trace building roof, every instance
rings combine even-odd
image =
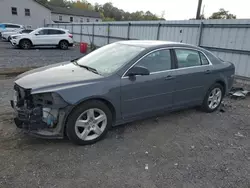
[[[50,9],[50,7],[49,7],[45,4],[41,2],[38,0],[34,0],[35,2],[43,6],[48,9]]]
[[[71,8],[73,7],[67,8],[61,7],[49,6],[51,10],[52,13],[61,14],[71,15],[78,16],[86,17],[101,18],[101,16],[99,12],[92,11],[79,9],[80,8]]]

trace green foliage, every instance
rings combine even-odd
[[[236,15],[234,15],[230,13],[228,12],[230,11],[226,11],[226,10],[222,8],[220,9],[219,10],[219,11],[212,14],[209,18],[210,19],[236,19]]]
[[[89,1],[83,0],[75,2],[73,1],[71,2],[71,6],[77,8],[79,8],[85,10],[94,10],[94,6],[93,6],[89,3],[87,2]]]
[[[205,17],[202,13],[202,16],[201,14],[199,20],[208,19],[236,19],[236,15],[234,15],[230,13],[222,8],[220,9],[219,10],[219,11],[212,14],[209,18],[205,18]],[[191,18],[190,20],[195,20],[195,18]]]
[[[68,2],[64,0],[51,0],[47,3],[50,5],[63,7],[67,7]]]
[[[165,20],[163,17],[165,16],[165,12],[162,12],[162,15],[159,17],[149,11],[145,12],[141,11],[137,11],[132,13],[126,12],[123,10],[113,6],[112,2],[108,2],[102,5],[95,3],[95,5],[93,5],[86,0],[82,0],[78,2],[71,0],[49,0],[51,1],[45,0],[38,0],[45,4],[56,6],[65,7],[72,7],[79,8],[85,10],[93,10],[99,12],[101,14],[103,21],[131,21],[152,20]]]

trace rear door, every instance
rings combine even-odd
[[[60,44],[59,43],[62,38],[62,37],[65,33],[64,31],[55,29],[49,29],[49,36],[51,44],[58,45],[56,44]]]
[[[210,81],[213,74],[213,68],[211,64],[205,55],[201,52],[194,49],[190,49],[178,48],[179,49],[174,49],[176,70],[174,72],[176,79],[175,86],[175,90],[173,99],[173,103],[175,107],[189,106],[201,104],[207,91],[207,86],[211,83]]]
[[[153,51],[139,60],[134,66],[141,66],[145,67],[150,71],[150,75],[130,77],[126,76],[126,74],[122,77],[121,82],[121,105],[122,115],[124,119],[130,119],[137,116],[147,113],[151,114],[155,111],[163,110],[172,107],[172,94],[174,90],[174,80],[172,76],[173,71],[171,71],[173,65],[172,63],[171,50],[167,49],[158,49],[160,50]]]

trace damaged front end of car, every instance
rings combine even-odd
[[[61,96],[54,92],[48,93],[32,94],[31,89],[27,89],[23,88],[16,84],[15,83],[14,90],[14,98],[11,102],[11,107],[15,110],[16,116],[14,119],[16,126],[24,131],[36,136],[50,138],[63,138],[64,134],[64,124],[65,118],[69,109],[70,109],[70,105],[63,100]]]

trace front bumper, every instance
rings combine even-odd
[[[42,120],[42,108],[40,107],[35,108],[31,109],[19,108],[15,107],[14,101],[11,100],[10,102],[12,107],[15,111],[16,118],[15,116],[14,121],[17,127],[21,129],[24,129],[30,131],[47,128],[49,126],[44,122]]]
[[[36,137],[50,139],[60,139],[64,138],[64,127],[66,114],[66,110],[69,108],[61,109],[59,112],[58,122],[55,128],[49,128],[49,126],[43,121],[42,116],[42,107],[32,108],[34,109],[17,108],[14,103],[11,99],[10,103],[15,112],[14,122],[16,126],[24,132]]]
[[[17,46],[18,45],[18,41],[14,39],[11,39],[10,42],[12,45],[13,46]]]

